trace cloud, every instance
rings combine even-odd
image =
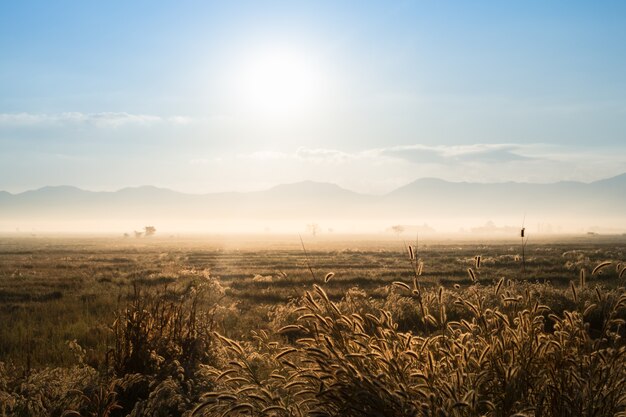
[[[380,150],[380,154],[418,164],[423,163],[443,164],[451,162],[486,163],[504,163],[516,161],[531,160],[537,158],[523,155],[524,149],[523,145],[503,144],[474,144],[476,145],[452,146],[432,146],[416,145],[392,147]]]
[[[445,165],[453,163],[505,163],[517,161],[529,161],[542,158],[537,155],[531,155],[534,148],[530,146],[507,144],[475,144],[477,145],[453,146],[433,146],[417,145],[397,146],[385,148],[375,148],[351,152],[325,148],[299,148],[293,153],[270,151],[259,151],[247,154],[240,154],[237,158],[244,159],[265,160],[290,159],[320,163],[340,164],[358,160],[381,163],[400,160],[412,164],[436,164]]]
[[[167,121],[177,125],[187,125],[192,123],[193,119],[189,117],[185,116],[172,116],[168,118],[167,117]]]
[[[378,150],[379,155],[396,159],[399,159],[418,164],[427,163],[442,163],[446,161],[442,151],[439,149],[435,149],[423,146],[416,145],[414,146],[403,146],[387,148]]]
[[[0,126],[24,126],[35,125],[49,120],[47,115],[24,113],[4,113],[0,115]]]
[[[299,148],[296,152],[294,156],[299,159],[304,160],[308,160],[316,162],[337,163],[342,163],[352,159],[358,158],[360,154],[348,153],[332,149],[327,149],[319,148],[321,149]]]
[[[173,116],[168,118],[164,118],[155,115],[139,114],[135,114],[124,112],[103,112],[93,113],[67,112],[51,114],[43,113],[0,113],[0,127],[22,127],[53,126],[82,125],[90,125],[99,128],[116,128],[122,126],[132,125],[137,126],[147,126],[159,123],[169,123],[178,125],[191,123],[192,119],[184,116]]]
[[[122,112],[121,113],[107,112],[103,113],[98,113],[86,114],[78,113],[76,121],[84,123],[92,124],[98,127],[118,127],[124,125],[149,125],[163,120],[158,116],[138,114],[133,114]]]
[[[286,160],[305,161],[320,163],[340,163],[359,158],[362,158],[361,153],[349,153],[333,149],[315,148],[306,148],[302,147],[291,153],[275,151],[257,151],[250,153],[236,155],[237,159],[260,161]]]

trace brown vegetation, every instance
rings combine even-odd
[[[0,415],[37,416],[244,416],[396,416],[624,415],[626,411],[626,293],[623,287],[623,247],[529,247],[526,274],[518,281],[519,267],[511,247],[420,247],[421,267],[413,251],[322,252],[309,249],[306,262],[301,252],[231,252],[208,250],[165,250],[158,246],[131,251],[118,249],[21,251],[4,250],[0,286],[3,318],[13,318],[0,327]],[[583,268],[594,272],[576,281]],[[44,297],[55,290],[62,294],[57,298]],[[12,345],[22,342],[22,351]]]

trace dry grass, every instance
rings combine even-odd
[[[304,274],[277,265],[290,259],[285,253],[277,260],[252,254],[231,255],[232,268],[221,265],[208,272],[206,263],[220,258],[216,253],[155,253],[149,256],[155,261],[137,268],[137,258],[99,255],[85,263],[101,278],[106,278],[95,265],[123,265],[127,270],[107,276],[112,282],[94,280],[101,290],[119,282],[110,310],[95,308],[102,296],[71,278],[62,299],[74,300],[86,314],[91,310],[105,330],[98,338],[108,348],[102,351],[85,348],[79,339],[63,344],[72,362],[66,367],[27,366],[19,361],[0,362],[0,416],[232,416],[570,416],[626,416],[626,292],[623,286],[622,248],[564,251],[546,247],[530,248],[525,279],[514,280],[512,273],[503,274],[502,264],[518,265],[511,254],[485,247],[442,251],[457,270],[451,283],[443,281],[423,245],[418,260],[413,250],[397,259],[388,253],[354,252],[335,254],[335,263],[310,250],[308,264],[319,273],[311,274],[305,262],[296,265]],[[556,284],[527,280],[533,268],[543,268],[541,253],[558,263],[576,262],[576,269],[568,270]],[[373,281],[345,279],[349,263],[362,272],[368,264],[379,274],[386,255],[397,268],[394,274]],[[265,266],[256,274],[246,273],[255,259]],[[215,269],[232,274],[227,280],[216,276]],[[263,305],[273,291],[289,300],[278,297]],[[25,309],[41,301],[15,303]],[[28,279],[41,272],[35,262]],[[320,265],[332,267],[333,273],[323,274]],[[34,331],[32,310],[28,329]],[[239,297],[245,290],[256,297]],[[428,265],[426,272],[416,262]]]
[[[421,331],[400,332],[392,311],[381,309],[375,314],[354,311],[346,304],[332,302],[318,285],[303,297],[295,308],[300,315],[295,321],[276,330],[282,334],[298,333],[299,337],[294,343],[271,341],[267,334],[258,335],[258,345],[244,347],[238,342],[221,338],[232,355],[229,367],[215,372],[216,390],[208,394],[194,413],[202,415],[217,415],[352,416],[404,416],[408,415],[493,416],[527,415],[560,416],[621,415],[626,409],[626,348],[623,343],[626,296],[623,289],[605,293],[598,290],[596,303],[583,309],[558,313],[543,303],[541,291],[511,282],[504,289],[502,280],[494,287],[473,287],[461,293],[440,289],[421,294],[426,314],[417,319],[422,322]],[[602,304],[598,332],[595,337],[586,318]],[[404,297],[413,303],[413,314],[420,316],[417,297],[409,286]],[[452,298],[453,314],[464,318],[452,321],[446,312]]]

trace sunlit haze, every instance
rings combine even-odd
[[[286,122],[286,118],[304,118],[316,111],[318,106],[322,105],[322,95],[325,81],[328,75],[322,73],[316,61],[305,52],[301,52],[265,47],[261,47],[242,59],[241,67],[234,70],[233,83],[237,92],[236,97],[243,112],[252,117],[269,119],[270,123],[282,124]]]
[[[274,187],[306,181],[331,184],[369,199],[367,209],[361,209],[359,198],[338,192],[300,190],[320,207],[299,218],[290,210],[280,225],[256,218],[249,205],[258,205],[260,213],[275,213],[272,193],[232,199],[205,197],[196,217],[187,218],[181,205],[154,213],[155,222],[172,225],[171,229],[196,230],[201,221],[221,230],[231,221],[245,230],[300,230],[306,222],[324,222],[324,229],[383,231],[391,223],[426,224],[437,230],[470,229],[498,219],[497,227],[519,223],[526,213],[531,222],[552,225],[551,229],[584,231],[594,227],[617,232],[624,226],[617,214],[594,219],[596,199],[610,196],[605,183],[582,190],[563,185],[558,192],[588,195],[590,200],[579,203],[582,211],[559,215],[554,201],[549,208],[525,202],[505,207],[491,204],[486,193],[468,205],[485,204],[485,210],[434,216],[442,210],[417,212],[419,197],[393,193],[419,179],[434,178],[456,183],[495,184],[514,182],[546,185],[568,180],[588,184],[626,173],[626,3],[613,1],[443,2],[422,1],[200,2],[80,2],[6,1],[0,5],[0,191],[16,194],[51,186],[73,186],[85,191],[111,193],[75,199],[95,207],[131,204],[113,192],[129,187],[152,186],[187,194],[267,192]],[[19,202],[6,194],[0,201],[10,200],[1,221],[3,230],[55,230],[79,226],[78,219],[50,218],[24,196]],[[453,202],[453,185],[444,200],[435,185],[422,198]],[[248,211],[224,209],[217,214],[206,210],[215,205],[244,205]],[[519,189],[541,199],[558,189]],[[89,207],[82,221],[91,224],[102,214]],[[288,207],[295,193],[291,189],[280,196]],[[339,207],[340,195],[351,204]],[[244,217],[258,222],[253,226],[242,221]],[[611,205],[618,213],[621,202]]]

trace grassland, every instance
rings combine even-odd
[[[192,413],[210,415],[613,415],[626,411],[624,324],[626,301],[622,261],[626,261],[626,243],[621,236],[609,239],[585,238],[530,244],[526,247],[526,270],[522,274],[518,242],[404,242],[400,239],[368,240],[305,238],[306,255],[299,240],[249,238],[231,239],[4,238],[0,242],[0,406],[0,415],[60,415],[69,410],[81,415],[186,415]],[[424,267],[418,276],[405,247],[411,243]],[[605,261],[612,262],[592,275],[593,268]],[[323,278],[330,272],[335,273],[326,284]]]

